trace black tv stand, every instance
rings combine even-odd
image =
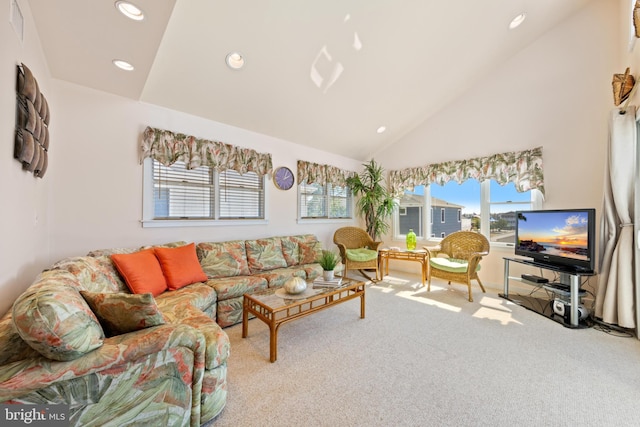
[[[527,265],[538,268],[554,271],[559,273],[559,283],[558,288],[565,288],[557,290],[568,295],[571,304],[570,313],[570,324],[565,326],[576,328],[579,327],[579,313],[578,308],[580,300],[581,294],[580,288],[582,276],[594,276],[596,273],[592,271],[586,272],[571,271],[549,264],[541,263],[526,259],[504,257],[504,294],[499,295],[511,301],[518,302],[509,297],[509,280],[517,281],[534,286],[538,286],[543,285],[540,283],[530,282],[521,278],[520,276],[509,276],[509,267],[511,262]],[[582,291],[583,296],[585,291]]]

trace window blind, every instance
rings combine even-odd
[[[351,218],[352,214],[352,198],[350,190],[346,187],[338,186],[333,186],[330,184],[323,185],[318,183],[308,184],[305,181],[298,186],[299,202],[299,218]]]
[[[227,170],[219,174],[219,197],[220,219],[243,219],[247,218],[256,219],[264,219],[264,179],[259,178],[257,174],[253,172],[248,172],[242,175],[235,171],[231,170]]]
[[[227,170],[216,174],[208,165],[188,170],[184,162],[177,162],[168,167],[161,164],[156,160],[152,160],[153,175],[154,219],[265,219],[264,177],[260,177],[254,172],[248,172],[242,175],[235,170]]]
[[[154,160],[153,165],[154,193],[154,219],[192,219],[213,218],[214,187],[212,174],[208,167],[204,167],[188,170],[183,162],[176,162],[171,167],[167,167]]]

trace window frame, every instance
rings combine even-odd
[[[490,197],[490,190],[491,182],[496,180],[489,179],[480,183],[480,233],[487,237],[492,247],[514,247],[515,243],[496,242],[490,240],[491,233],[490,228],[490,210],[492,205],[507,204],[512,204],[507,202],[491,202]],[[424,194],[425,202],[422,214],[430,218],[423,218],[423,223],[428,224],[427,229],[424,234],[430,236],[425,242],[439,242],[443,239],[435,236],[433,232],[433,223],[435,210],[431,203],[431,185],[425,185]],[[531,199],[529,203],[525,202],[513,202],[514,205],[521,204],[527,207],[519,210],[539,210],[543,208],[543,195],[538,189],[532,189],[530,192]],[[394,213],[393,220],[394,240],[403,241],[407,236],[399,233],[399,221]],[[458,216],[460,223],[462,216],[461,210],[458,210]]]
[[[268,224],[268,214],[269,186],[266,181],[267,179],[266,175],[262,177],[262,187],[264,203],[263,207],[264,218],[232,219],[219,219],[219,207],[217,199],[219,195],[219,178],[218,173],[214,171],[214,218],[194,219],[155,219],[154,198],[153,158],[146,157],[143,162],[143,186],[142,197],[143,201],[141,225],[145,228],[177,227],[231,226],[236,225],[259,225]]]
[[[339,196],[332,195],[333,184],[327,183],[322,186],[323,190],[322,196],[324,199],[324,210],[327,215],[314,217],[310,216],[302,216],[302,206],[301,199],[302,195],[301,190],[303,186],[314,185],[312,184],[307,184],[305,180],[296,186],[297,192],[297,223],[319,223],[323,222],[328,223],[352,222],[354,217],[354,204],[355,202],[353,193],[348,186],[337,186],[341,188],[345,188],[347,192],[347,196],[343,198],[346,200],[348,213],[346,217],[333,217],[329,215],[331,208],[331,200]]]

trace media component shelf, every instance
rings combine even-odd
[[[571,272],[556,266],[535,262],[530,260],[504,257],[504,292],[501,296],[506,299],[518,303],[515,298],[510,297],[509,292],[509,281],[513,280],[533,286],[541,286],[550,291],[560,296],[561,299],[566,301],[569,309],[569,314],[568,319],[570,323],[565,326],[576,328],[580,326],[580,313],[579,309],[580,303],[580,298],[586,294],[580,289],[582,277],[591,276],[595,275],[595,272]],[[510,276],[509,272],[510,268],[510,263],[514,263],[526,265],[537,268],[556,272],[559,276],[559,284],[547,283],[539,283],[523,279],[521,276]],[[542,310],[538,310],[532,307],[526,307],[544,314]]]

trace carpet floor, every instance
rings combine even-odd
[[[571,329],[499,297],[496,293],[474,290],[474,302],[468,302],[465,286],[433,280],[431,292],[422,287],[415,276],[392,272],[384,281],[366,286],[366,319],[359,319],[359,300],[353,300],[282,326],[279,331],[278,361],[269,363],[269,329],[256,318],[249,322],[249,336],[243,340],[241,324],[224,329],[231,339],[231,356],[228,362],[228,401],[222,413],[206,426],[511,426],[515,425],[598,426],[640,425],[640,342],[634,338],[604,332],[595,328]]]

